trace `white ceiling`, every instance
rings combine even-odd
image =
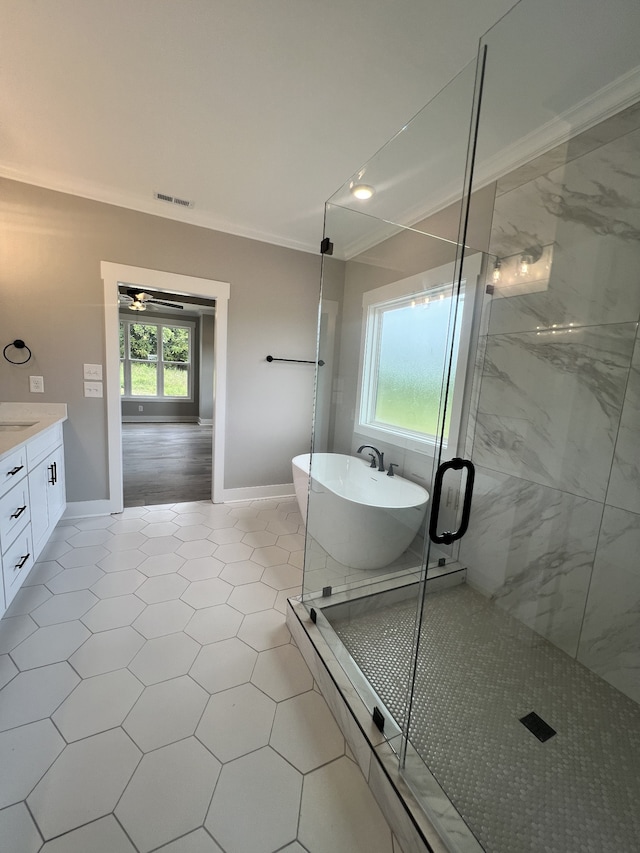
[[[322,234],[323,202],[475,55],[479,37],[513,5],[513,0],[2,0],[0,7],[0,62],[4,82],[0,90],[0,175],[289,247],[317,251]],[[189,211],[153,199],[154,190],[195,201]]]

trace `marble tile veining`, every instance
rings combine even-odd
[[[640,173],[637,164],[637,152],[640,145],[640,131],[636,130],[567,163],[563,163],[545,174],[497,198],[491,249],[492,254],[504,255],[519,251],[531,244],[517,242],[519,232],[536,238],[539,246],[554,242],[558,223],[568,221],[582,226],[596,236],[609,235],[631,241],[637,239],[640,222],[640,207],[637,202]]]
[[[638,569],[638,555],[640,551],[640,515],[608,506],[605,510],[595,561],[578,655],[580,661],[637,702],[640,702],[640,573]]]
[[[637,338],[628,380],[615,449],[613,463],[607,496],[607,503],[633,512],[640,513],[640,420],[640,338]]]
[[[602,513],[602,504],[523,480],[478,467],[469,530],[461,542],[460,562],[467,567],[468,582],[495,600],[501,607],[570,654],[575,654],[583,615]]]
[[[554,244],[554,255],[547,288],[539,292],[495,299],[491,311],[490,334],[569,326],[594,325],[637,320],[640,313],[640,292],[636,285],[639,253],[638,240],[640,233],[640,174],[638,154],[640,150],[640,131],[635,130],[520,185],[496,198],[490,252],[502,257],[520,253],[531,247]]]
[[[558,334],[532,332],[490,336],[484,363],[474,450],[477,464],[600,501],[605,497],[636,330],[635,323],[565,330]]]
[[[554,237],[553,262],[547,288],[538,292],[499,296],[492,301],[489,334],[522,332],[626,322],[637,319],[640,312],[640,295],[635,285],[635,272],[638,266],[639,251],[636,244],[623,244],[615,238],[588,238],[570,222],[557,227]],[[535,236],[520,237],[526,245],[535,244]]]

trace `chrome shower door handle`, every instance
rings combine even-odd
[[[467,531],[470,517],[471,505],[475,475],[475,467],[471,461],[456,457],[449,461],[441,464],[436,472],[429,528],[430,539],[436,544],[450,544],[462,538]],[[461,470],[466,469],[467,474],[462,514],[459,528],[455,531],[445,531],[438,533],[438,520],[444,475],[449,470]]]

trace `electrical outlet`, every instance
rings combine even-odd
[[[93,380],[102,381],[103,377],[103,369],[101,364],[83,364],[83,374],[84,380]]]
[[[138,405],[138,412],[143,412],[143,407],[142,405]]]
[[[41,376],[29,376],[30,392],[35,393],[44,393],[44,378]]]
[[[102,382],[90,382],[84,381],[84,396],[86,397],[103,398],[103,386]]]

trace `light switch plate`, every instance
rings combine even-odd
[[[103,369],[102,364],[86,364],[86,362],[83,366],[83,373],[84,379],[89,381],[94,380],[102,381],[103,377]]]
[[[90,382],[84,381],[84,396],[86,397],[103,398],[103,386],[102,382]]]
[[[29,376],[30,392],[35,393],[44,393],[44,378],[41,376]]]

